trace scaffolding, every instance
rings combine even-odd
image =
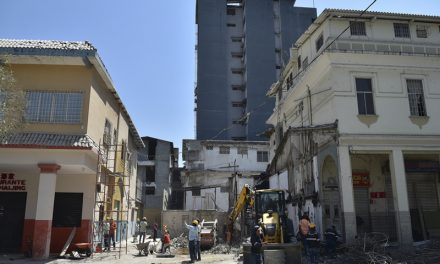
[[[96,187],[93,220],[92,245],[94,253],[103,252],[104,246],[103,223],[112,219],[116,222],[117,226],[115,233],[116,247],[113,251],[105,251],[106,254],[114,254],[115,258],[120,258],[123,251],[127,254],[128,250],[128,238],[130,201],[129,197],[130,185],[130,178],[131,168],[128,163],[127,147],[125,143],[112,145],[105,141],[99,144],[96,180]],[[111,249],[110,237],[108,242]]]

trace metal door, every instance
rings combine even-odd
[[[356,218],[357,231],[358,235],[363,233],[370,232],[371,230],[370,226],[369,197],[369,192],[368,188],[353,188],[354,194],[354,198]]]
[[[25,213],[26,201],[27,192],[0,192],[0,252],[19,252],[22,242],[22,238]]]

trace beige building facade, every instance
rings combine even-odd
[[[8,230],[1,230],[0,249],[4,251],[17,251],[32,252],[33,258],[47,258],[50,252],[56,253],[61,251],[72,230],[76,230],[72,243],[84,242],[93,243],[95,226],[105,217],[111,217],[122,220],[121,213],[114,213],[123,210],[126,221],[120,223],[121,237],[128,234],[131,225],[130,220],[136,218],[137,211],[133,209],[135,203],[136,181],[136,152],[143,144],[129,115],[117,93],[109,75],[96,50],[90,43],[84,42],[0,40],[0,54],[10,66],[15,77],[17,87],[26,93],[26,106],[23,127],[13,133],[0,144],[0,170],[2,177],[0,188],[0,206],[4,211],[3,218],[11,224]],[[96,202],[104,192],[108,193],[104,208],[100,208]],[[102,175],[105,170],[119,176],[122,180],[115,176],[104,179]]]

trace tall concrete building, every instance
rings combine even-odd
[[[202,140],[208,139],[225,140],[267,140],[262,134],[266,129],[265,122],[272,112],[274,105],[274,100],[266,96],[267,90],[278,77],[283,67],[288,61],[290,47],[316,17],[316,8],[294,7],[295,0],[197,0],[196,4],[197,44],[197,82],[195,90],[196,138]]]

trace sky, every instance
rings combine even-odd
[[[21,39],[79,41],[89,41],[95,46],[109,73],[121,98],[141,136],[150,136],[173,142],[175,147],[181,148],[182,139],[191,139],[195,137],[194,88],[196,72],[195,59],[196,28],[195,21],[195,0],[36,0],[0,0],[0,38]],[[440,16],[440,0],[423,0],[419,1],[399,0],[377,0],[369,10],[376,11],[433,15]],[[317,8],[318,15],[326,8],[333,8],[363,10],[374,0],[297,0],[295,6],[313,7]]]

